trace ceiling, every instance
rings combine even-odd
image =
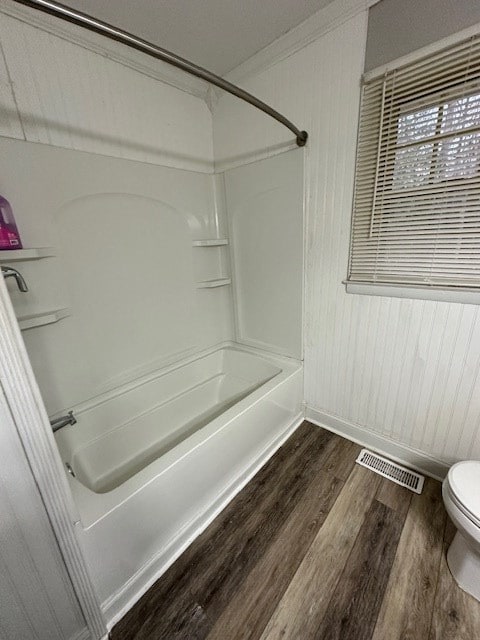
[[[66,5],[108,22],[188,59],[222,76],[273,41],[331,2],[333,0],[114,0],[62,0]]]

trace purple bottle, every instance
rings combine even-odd
[[[0,250],[7,250],[22,249],[22,245],[11,207],[8,201],[0,195]]]

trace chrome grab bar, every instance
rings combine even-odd
[[[69,411],[68,414],[55,419],[50,421],[50,424],[52,428],[53,432],[55,432],[67,425],[73,425],[77,423],[77,421],[73,414],[73,411]]]

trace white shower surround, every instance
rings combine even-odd
[[[65,471],[79,517],[77,530],[108,625],[112,625],[208,524],[303,420],[303,366],[297,361],[229,343],[220,348],[208,350],[99,398],[76,411],[78,424],[59,431],[56,438],[62,460],[71,464],[78,477],[73,477]],[[102,458],[105,471],[124,468],[123,476],[118,476],[112,489],[105,479],[95,487],[94,470],[100,478]],[[143,464],[133,461],[132,451],[135,447],[144,454]],[[172,440],[172,423],[177,431]]]
[[[57,439],[63,458],[61,475],[70,482],[71,514],[105,618],[111,626],[145,591],[257,471],[303,419],[303,366],[301,360],[272,354],[283,346],[273,331],[270,352],[243,347],[218,350],[219,339],[225,329],[229,298],[227,289],[210,293],[194,287],[200,270],[219,269],[224,245],[202,247],[226,227],[221,201],[222,175],[212,180],[206,175],[2,138],[3,157],[2,174],[21,213],[19,219],[35,244],[56,246],[58,250],[47,265],[25,264],[20,268],[38,295],[31,302],[10,291],[16,310],[49,294],[56,278],[67,278],[55,291],[71,297],[72,315],[57,324],[24,336],[48,406],[74,410],[79,423],[58,433]],[[281,325],[286,347],[298,346],[292,356],[301,357],[301,322],[292,321],[290,307],[297,305],[297,317],[301,319],[303,246],[302,174],[303,156],[301,151],[262,161],[260,169],[266,179],[258,181],[255,172],[235,169],[228,176],[237,186],[235,220],[244,212],[242,199],[248,194],[249,212],[265,232],[256,247],[267,262],[282,263],[274,273],[286,272],[270,316]],[[117,228],[115,238],[133,260],[135,271],[126,264],[124,251],[115,251],[108,232],[121,219],[126,220],[134,207],[137,227],[152,220],[153,226],[135,244],[127,226]],[[157,306],[140,324],[134,295],[154,291]],[[85,247],[82,232],[86,220],[97,214],[97,237]],[[154,439],[157,427],[168,422],[176,431],[167,447]],[[180,356],[183,338],[177,331],[187,323],[197,337]],[[175,306],[183,296],[192,296],[192,313]],[[25,191],[19,176],[25,170],[32,178],[32,189]],[[128,460],[142,436],[146,444],[135,460]],[[74,479],[66,474],[65,463],[69,462],[78,476]],[[251,337],[266,329],[257,319]],[[43,352],[50,354],[54,367],[46,368]],[[242,243],[238,237],[231,242],[242,256]],[[264,284],[272,269],[257,274]],[[56,384],[48,384],[47,373],[56,375]],[[177,430],[189,432],[183,442]],[[238,234],[249,243],[249,234]],[[57,189],[49,189],[56,177]],[[157,348],[162,337],[164,350]],[[148,367],[141,364],[146,354]]]
[[[82,49],[19,23],[9,19],[10,35],[5,45],[5,56],[9,73],[13,78],[11,95],[6,96],[8,117],[2,135],[111,155],[125,156],[150,162],[157,162],[204,171],[211,171],[208,141],[198,133],[209,131],[208,114],[198,102],[188,96],[184,106],[188,113],[190,122],[196,124],[189,132],[182,131],[182,146],[178,152],[176,132],[176,117],[178,112],[184,118],[183,109],[175,109],[176,99],[169,99],[172,92],[168,90],[167,102],[169,108],[173,105],[171,121],[166,124],[160,119],[154,128],[159,136],[152,145],[148,136],[158,114],[151,111],[148,118],[138,119],[139,105],[135,98],[146,91],[150,96],[152,105],[158,96],[153,87],[134,90],[129,96],[128,106],[124,109],[122,100],[118,102],[120,112],[106,114],[103,106],[105,102],[104,87],[115,95],[123,81],[130,82],[130,72],[114,68],[106,57],[103,65],[90,65],[90,52],[82,53]],[[103,608],[110,621],[120,614],[148,585],[189,543],[264,462],[300,422],[302,414],[302,372],[300,364],[266,354],[267,358],[277,361],[282,372],[237,405],[238,415],[230,408],[223,417],[229,420],[228,424],[220,423],[218,417],[211,423],[217,431],[204,441],[197,447],[192,449],[176,462],[174,466],[180,465],[191,456],[205,451],[205,471],[210,470],[212,457],[206,451],[208,444],[214,442],[216,438],[235,426],[240,429],[242,442],[246,443],[255,431],[254,441],[258,444],[258,425],[264,425],[265,419],[270,416],[276,419],[275,428],[271,433],[270,444],[249,458],[250,462],[245,464],[242,472],[231,485],[223,483],[219,499],[190,527],[186,527],[164,555],[157,556],[149,566],[152,573],[148,574],[146,562],[140,580],[135,583],[138,573],[121,591],[106,597]],[[70,120],[60,123],[70,111],[64,109],[65,95],[55,86],[43,82],[42,65],[37,65],[35,61],[43,58],[38,52],[52,52],[60,47],[61,53],[55,55],[51,61],[52,68],[62,60],[62,69],[74,64],[80,69],[91,67],[99,88],[98,96],[84,89],[94,77],[86,77],[86,82],[71,84],[68,77],[61,77],[72,92],[82,91],[80,112]],[[299,411],[289,426],[279,428],[278,420],[272,409],[284,409],[292,406],[292,401]],[[76,514],[77,537],[81,539],[85,550],[88,545],[85,538],[89,530],[84,531],[78,514]],[[324,33],[324,19],[321,15],[315,22],[313,40]],[[135,133],[125,146],[121,141],[123,134],[134,121]],[[275,130],[274,141],[278,141],[278,130],[275,124],[270,125],[260,113],[253,115],[261,120],[262,127],[268,123],[267,130]],[[353,5],[355,13],[368,4],[352,0],[346,3],[348,13]],[[339,13],[336,9],[328,12],[327,20],[342,21],[343,8]],[[27,41],[33,52],[29,57],[21,55],[22,40]],[[287,362],[297,368],[289,378],[277,385],[287,370]],[[103,123],[110,136],[102,139],[98,135],[98,123]],[[318,134],[310,125],[303,113],[299,116],[302,123],[313,135]],[[60,127],[45,117],[51,111],[59,115]],[[276,146],[272,154],[292,146],[290,137],[284,145]],[[41,475],[42,464],[47,464],[48,456],[44,456],[41,464],[36,466],[36,475]],[[45,431],[44,436],[48,437],[46,417],[43,412],[41,426]],[[194,154],[189,153],[191,148],[183,143],[194,141]],[[111,543],[111,528],[105,541],[106,549]],[[61,541],[67,537],[65,532],[57,527]],[[26,446],[30,456],[36,456],[34,448]],[[235,159],[235,164],[240,164],[252,158]],[[166,142],[166,153],[158,154],[158,146],[165,148]],[[48,494],[49,487],[41,484],[43,493]],[[205,126],[198,126],[197,114]],[[39,86],[43,96],[35,96]],[[54,503],[58,503],[57,490],[54,494]],[[97,115],[107,116],[107,121],[99,119]],[[75,580],[76,588],[80,588],[80,580]],[[251,132],[258,137],[258,132],[252,127]],[[60,474],[60,484],[67,478]],[[60,513],[65,514],[65,508],[61,504]],[[118,527],[113,534],[121,536]],[[64,526],[69,530],[71,521]],[[193,113],[198,106],[202,108]],[[249,418],[255,419],[247,424]],[[14,85],[18,91],[14,94]],[[40,81],[29,81],[33,78]],[[202,162],[207,157],[207,163]]]
[[[334,2],[324,10],[324,32],[287,34],[228,75],[228,79],[240,84],[306,128],[310,136],[306,151],[306,211],[305,392],[308,419],[436,477],[444,477],[449,466],[456,461],[480,457],[480,317],[478,305],[347,294],[343,284],[347,271],[359,103],[367,29],[367,13],[360,2]],[[220,96],[214,111],[215,162],[218,169],[276,152],[281,144],[290,145],[289,137],[275,126],[228,96]]]

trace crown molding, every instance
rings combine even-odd
[[[112,60],[124,66],[132,69],[142,74],[203,99],[207,99],[208,83],[177,69],[170,65],[103,36],[40,11],[16,3],[11,0],[3,0],[0,13],[21,21],[29,25]]]
[[[268,45],[224,76],[231,82],[237,82],[249,76],[254,75],[272,66],[307,46],[323,35],[334,29],[352,17],[362,12],[367,12],[370,6],[376,4],[380,0],[334,0],[322,9],[315,13],[302,23]]]

